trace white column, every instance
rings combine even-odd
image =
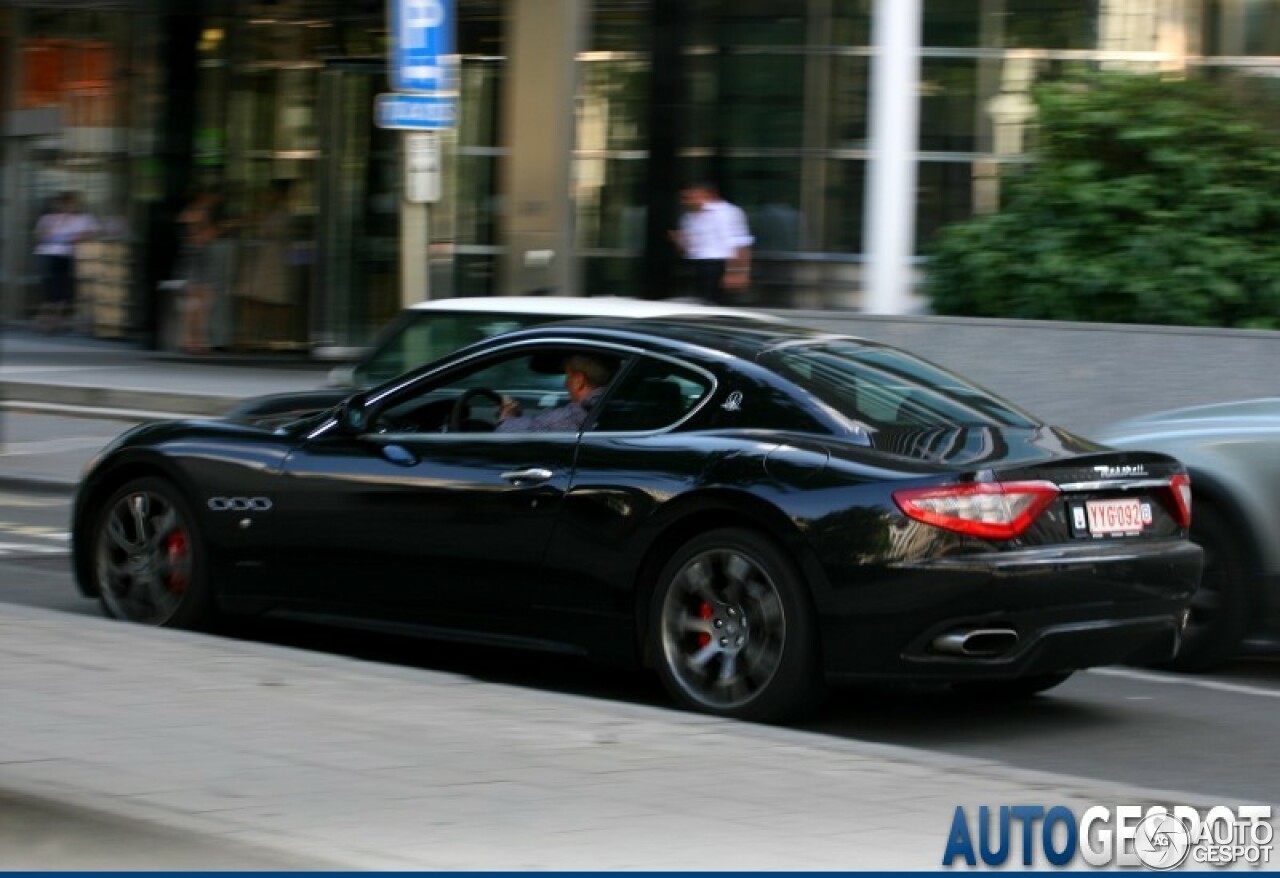
[[[916,155],[918,140],[921,20],[923,0],[876,0],[874,9],[869,140],[864,228],[866,267],[864,274],[864,310],[870,313],[901,314],[910,310],[912,278],[911,262],[914,252],[916,201]]]
[[[500,269],[498,289],[505,294],[518,294],[547,289],[562,295],[578,294],[574,243],[573,160],[575,144],[578,55],[586,39],[590,10],[589,0],[507,0],[507,62],[503,104],[507,155],[502,165],[501,186],[505,208],[501,218],[501,239],[507,250]]]

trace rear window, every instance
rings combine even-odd
[[[859,425],[881,430],[971,426],[1035,427],[1038,423],[1008,403],[952,373],[900,351],[851,341],[835,341],[782,347],[762,355],[761,363],[813,394],[816,398],[850,422],[853,430]]]
[[[686,416],[711,391],[712,383],[709,378],[691,369],[651,357],[643,357],[629,370],[603,406],[593,430],[599,432],[656,431],[670,426]]]
[[[411,311],[395,324],[369,357],[355,369],[356,384],[364,386],[382,383],[409,370],[449,355],[461,348],[489,337],[555,319],[552,315],[481,313],[457,313],[422,311]]]

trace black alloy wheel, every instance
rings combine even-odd
[[[671,695],[682,705],[708,714],[767,722],[794,719],[816,705],[821,691],[820,657],[814,613],[793,562],[765,536],[742,528],[711,531],[690,541],[668,561],[659,579],[651,607],[650,646],[660,677]]]
[[[1226,662],[1238,650],[1248,624],[1249,606],[1244,549],[1224,515],[1212,504],[1198,499],[1194,502],[1190,539],[1204,550],[1204,568],[1200,584],[1191,601],[1189,618],[1178,654],[1165,666],[1178,671],[1205,671]]]
[[[196,629],[207,625],[213,617],[213,603],[204,565],[204,548],[188,505],[169,481],[149,476],[125,484],[112,494],[98,516],[93,545],[93,571],[101,602],[108,616],[148,625]]]

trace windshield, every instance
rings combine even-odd
[[[805,389],[856,428],[860,426],[880,430],[919,429],[978,426],[1033,427],[1038,423],[1014,407],[962,378],[900,351],[845,339],[780,347],[761,356],[761,362]]]
[[[554,319],[551,315],[483,313],[454,313],[442,311],[408,311],[389,329],[386,336],[365,361],[354,369],[355,383],[360,386],[369,386],[387,381],[409,370],[438,359],[488,337]]]

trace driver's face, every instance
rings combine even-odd
[[[582,372],[570,369],[566,370],[565,381],[565,386],[572,401],[577,402],[581,401],[590,391],[590,385]]]

